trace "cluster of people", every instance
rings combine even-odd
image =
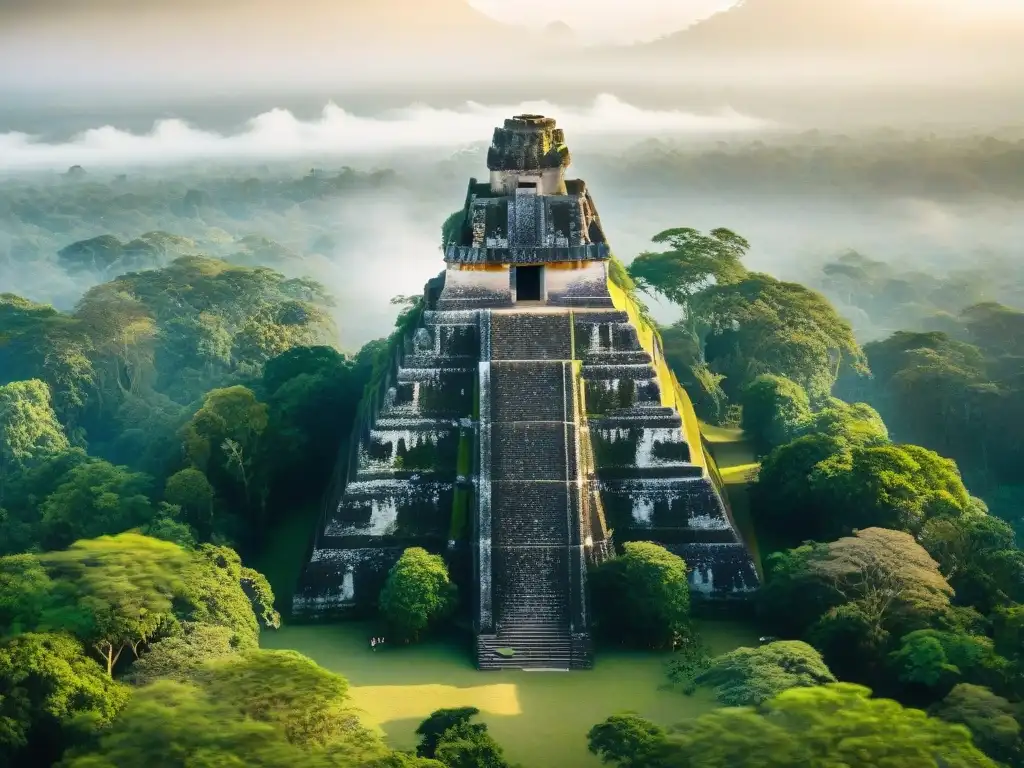
[[[371,650],[375,651],[377,646],[382,646],[384,643],[384,637],[373,637],[370,641]]]

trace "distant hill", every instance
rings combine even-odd
[[[824,54],[836,55],[890,52],[991,50],[992,46],[1000,47],[1019,46],[1024,36],[1024,13],[1014,25],[1003,19],[995,21],[981,14],[969,15],[938,11],[925,0],[745,0],[732,8],[714,15],[686,29],[634,49],[646,53],[683,53],[726,56]]]
[[[326,25],[343,38],[351,38],[353,34],[407,41],[415,39],[428,46],[432,43],[452,44],[459,41],[469,49],[488,43],[495,37],[510,34],[515,28],[504,24],[476,10],[465,0],[335,0],[322,5],[313,16],[317,28]]]
[[[578,42],[576,34],[572,27],[562,20],[551,22],[544,28],[544,36],[547,41],[555,43],[568,44],[574,44]]]

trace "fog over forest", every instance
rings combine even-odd
[[[672,226],[730,227],[752,241],[749,267],[808,282],[819,266],[851,249],[882,262],[939,276],[970,269],[982,284],[982,294],[1012,305],[1021,305],[1020,244],[1024,228],[1024,130],[1010,126],[865,128],[820,131],[723,107],[714,111],[644,108],[609,93],[583,105],[536,102],[431,106],[422,103],[368,113],[331,103],[310,119],[283,109],[267,111],[224,129],[217,122],[164,118],[143,129],[98,119],[90,130],[50,128],[49,135],[0,131],[0,289],[68,309],[87,288],[124,270],[156,266],[182,252],[205,253],[320,279],[338,298],[335,316],[344,345],[351,348],[387,332],[394,314],[391,296],[415,292],[443,267],[438,246],[441,221],[462,203],[468,178],[486,175],[485,150],[493,127],[510,114],[527,111],[554,115],[565,128],[575,157],[571,174],[588,180],[616,253],[627,262],[648,246],[651,235]],[[126,244],[152,231],[188,239],[152,247],[133,261],[108,255],[85,265],[63,251],[73,244],[110,234]],[[831,295],[866,339],[886,333],[838,295]],[[654,303],[655,314],[667,322],[675,317]]]

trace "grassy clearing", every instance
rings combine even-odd
[[[374,652],[368,647],[371,625],[347,623],[331,625],[287,626],[276,632],[263,633],[263,647],[294,649],[350,679],[353,702],[361,711],[365,723],[381,730],[394,748],[411,748],[416,743],[415,728],[432,711],[441,707],[476,706],[509,757],[527,768],[595,768],[601,763],[586,751],[586,731],[612,713],[632,710],[668,726],[710,711],[716,704],[707,690],[690,697],[664,689],[666,654],[599,652],[595,669],[587,672],[478,672],[472,665],[469,649],[457,643],[436,642],[407,648],[387,648]],[[699,624],[702,637],[716,654],[744,645],[757,645],[756,630],[735,622],[710,621]]]

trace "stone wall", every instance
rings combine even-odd
[[[602,260],[581,263],[565,269],[559,265],[549,265],[545,270],[548,304],[560,306],[603,307],[611,308],[612,302],[607,289],[607,262]]]
[[[338,471],[348,474],[343,491],[335,484],[316,534],[309,560],[293,600],[293,614],[300,618],[322,618],[341,614],[360,615],[373,611],[387,572],[407,546],[420,546],[456,557],[449,540],[458,473],[458,454],[464,421],[471,419],[475,405],[475,373],[480,352],[479,312],[448,312],[437,310],[442,281],[429,283],[420,320],[392,342],[393,364],[361,406],[362,420],[353,433],[352,446]]]
[[[726,500],[703,464],[703,448],[698,437],[691,445],[681,414],[662,390],[663,384],[650,355],[643,349],[635,324],[625,312],[601,313],[580,311],[574,315],[576,352],[583,360],[582,375],[585,382],[586,407],[605,518],[617,543],[633,540],[654,541],[683,556],[689,567],[691,586],[696,597],[717,600],[744,597],[758,586],[758,577],[751,558],[734,525]]]
[[[553,262],[571,263],[585,261],[603,261],[609,259],[610,251],[606,244],[598,242],[571,246],[541,246],[529,248],[489,247],[474,247],[470,245],[451,245],[446,248],[445,259],[449,265],[490,265],[549,264]]]
[[[438,310],[460,310],[481,307],[510,306],[513,302],[508,266],[485,269],[468,269],[455,265],[447,267],[445,286],[438,305]]]

